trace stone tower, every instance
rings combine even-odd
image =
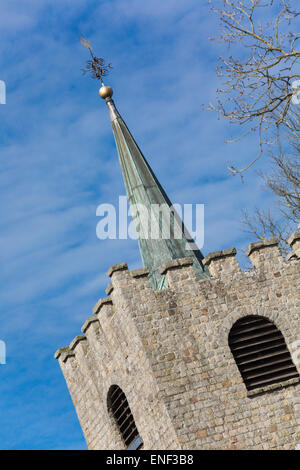
[[[75,337],[69,346],[59,349],[56,353],[77,413],[89,449],[294,449],[300,441],[300,379],[299,375],[300,325],[300,232],[295,233],[288,239],[293,251],[285,259],[280,255],[277,238],[250,244],[247,254],[254,268],[244,273],[237,262],[235,249],[227,249],[209,254],[205,259],[198,249],[186,250],[186,243],[192,243],[175,214],[174,219],[183,230],[183,238],[179,241],[171,235],[168,241],[138,240],[144,268],[130,271],[124,262],[110,267],[107,274],[111,281],[106,290],[107,297],[99,299],[83,326],[81,335]],[[102,87],[99,94],[107,101],[128,197],[130,204],[166,203],[172,213],[171,204],[115,107],[111,87]],[[142,214],[136,213],[137,223],[143,224]]]

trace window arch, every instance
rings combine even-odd
[[[111,412],[124,442],[127,450],[136,450],[140,449],[143,444],[143,442],[139,435],[135,422],[126,397],[124,393],[120,387],[116,385],[112,385],[108,393],[108,411]]]
[[[258,316],[248,316],[242,318],[235,323],[229,333],[229,345],[239,370],[246,386],[249,391],[254,389],[295,378],[300,376],[293,362],[282,333],[278,329],[271,321],[264,317]]]

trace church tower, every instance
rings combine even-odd
[[[205,258],[196,247],[116,108],[111,87],[101,86],[100,93],[108,107],[128,198],[138,232],[149,233],[149,219],[141,210],[141,206],[150,210],[153,204],[165,206],[162,216],[155,212],[150,224],[158,224],[161,233],[165,233],[171,219],[170,237],[140,237],[138,241],[144,268],[129,271],[125,262],[109,267],[107,274],[110,280],[106,290],[107,297],[99,299],[82,327],[82,334],[75,337],[67,347],[60,348],[55,354],[65,378],[89,449],[293,449],[300,441],[300,293],[300,232],[295,232],[289,240],[292,250],[288,257],[282,259],[276,238],[250,244],[247,254],[253,265],[252,271],[243,272],[238,264],[234,248],[211,253]]]

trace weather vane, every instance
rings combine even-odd
[[[106,64],[103,58],[96,57],[93,53],[91,46],[91,42],[86,40],[84,37],[81,37],[81,41],[82,45],[86,47],[89,51],[92,59],[87,61],[84,69],[82,69],[83,74],[90,73],[92,78],[99,80],[104,87],[103,78],[109,74],[110,69],[112,69],[112,65],[110,63]]]

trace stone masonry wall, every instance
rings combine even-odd
[[[211,278],[197,281],[190,258],[172,261],[162,266],[161,273],[165,274],[169,287],[161,291],[152,291],[145,269],[129,271],[125,263],[110,268],[111,283],[107,289],[108,298],[99,300],[94,309],[94,314],[83,326],[83,334],[75,338],[67,348],[62,348],[56,353],[76,409],[89,449],[123,449],[124,445],[114,422],[107,409],[107,394],[111,385],[118,384],[126,395],[145,449],[294,449],[300,442],[300,384],[298,378],[248,393],[228,345],[228,336],[231,328],[238,319],[248,315],[259,315],[268,318],[280,329],[291,353],[295,359],[295,349],[300,339],[300,261],[298,257],[300,235],[297,231],[289,240],[294,252],[284,260],[279,253],[276,239],[251,244],[247,252],[254,268],[242,273],[236,258],[234,249],[220,251],[209,255],[204,261],[209,267]]]

